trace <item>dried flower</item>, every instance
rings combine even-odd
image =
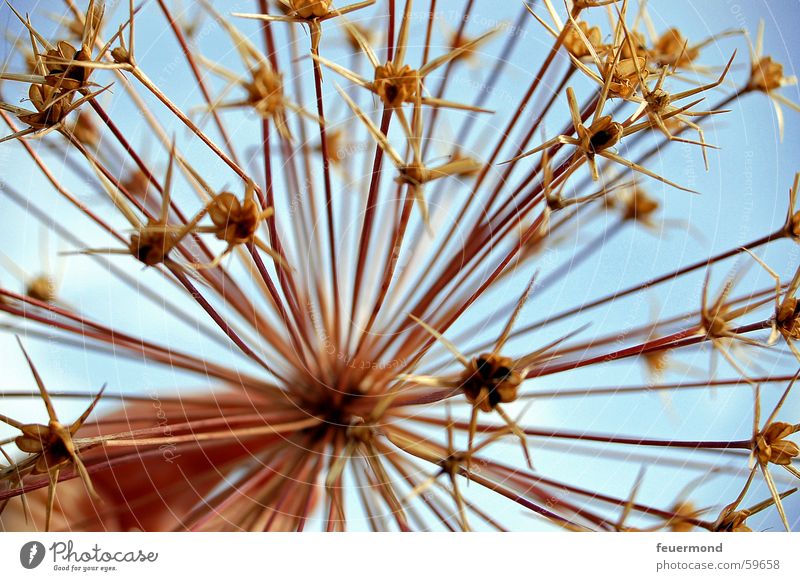
[[[661,66],[684,67],[688,67],[698,58],[700,51],[698,47],[688,47],[688,41],[683,36],[677,28],[670,28],[661,35],[654,45],[652,51],[653,57]]]
[[[785,77],[782,64],[776,62],[769,56],[763,55],[764,22],[760,21],[755,46],[750,44],[751,65],[750,78],[743,91],[757,91],[765,93],[769,98],[777,116],[780,138],[783,139],[784,121],[781,105],[785,105],[796,111],[800,111],[800,106],[777,92],[780,88],[798,84],[795,76]]]
[[[598,26],[593,27],[589,25],[584,21],[579,21],[577,26],[583,34],[581,36],[576,29],[576,25],[571,22],[567,25],[568,30],[564,38],[563,44],[568,51],[576,58],[581,59],[591,55],[591,48],[598,52],[602,52],[604,48],[602,42],[601,32]],[[585,37],[590,42],[588,47],[583,39]]]
[[[27,285],[26,294],[32,298],[44,302],[53,302],[56,297],[56,285],[52,278],[45,274],[42,274],[30,280]]]
[[[285,16],[274,16],[266,14],[256,14],[234,13],[233,16],[261,20],[268,22],[294,22],[308,25],[312,36],[312,52],[318,52],[321,33],[321,22],[356,11],[374,4],[375,0],[366,0],[337,9],[332,6],[332,0],[281,0],[284,8]]]
[[[80,475],[90,495],[98,499],[87,470],[78,454],[78,450],[73,438],[95,408],[106,386],[104,386],[81,416],[70,425],[63,425],[58,419],[49,395],[37,370],[18,338],[19,345],[28,363],[48,412],[49,420],[48,425],[34,424],[23,424],[0,414],[0,420],[20,430],[22,434],[15,438],[14,442],[19,449],[30,456],[13,466],[13,473],[19,478],[21,473],[28,473],[34,476],[44,474],[49,475],[49,489],[46,519],[46,530],[50,530],[50,517],[60,472],[66,465],[72,465],[76,473]]]
[[[790,526],[782,501],[800,478],[791,381],[768,419],[761,421],[761,386],[786,383],[800,333],[797,256],[779,262],[794,278],[756,258],[775,283],[759,289],[742,268],[710,299],[710,271],[746,252],[774,258],[778,240],[800,242],[797,177],[781,227],[683,264],[683,254],[646,246],[667,228],[684,248],[697,229],[710,230],[709,215],[661,217],[661,208],[677,211],[649,180],[681,189],[670,176],[676,143],[699,147],[711,172],[707,151],[729,154],[724,131],[714,146],[703,138],[709,122],[759,92],[782,105],[781,89],[795,81],[763,52],[761,31],[738,89],[729,87],[742,68],[703,59],[705,47],[733,30],[690,43],[681,21],[656,29],[643,3],[621,0],[525,3],[514,25],[476,31],[479,2],[462,3],[457,29],[444,28],[435,3],[308,0],[261,1],[243,20],[220,13],[206,0],[188,13],[160,0],[144,20],[132,0],[121,15],[106,15],[101,2],[68,3],[52,35],[20,14],[0,103],[12,167],[0,193],[13,242],[0,256],[16,284],[0,287],[3,329],[48,341],[48,350],[81,348],[94,374],[94,353],[112,354],[169,374],[176,393],[155,393],[127,373],[124,391],[49,392],[28,357],[47,419],[21,423],[10,410],[0,418],[16,432],[0,445],[0,525],[3,529],[255,531],[346,530],[503,530],[530,526],[485,499],[504,499],[539,519],[534,525],[577,531],[743,531],[760,526],[751,517],[768,509]],[[747,438],[702,439],[712,426],[686,420],[661,438],[628,433],[631,398],[712,392],[722,388],[755,390],[754,428]],[[36,277],[24,272],[26,229],[32,219],[54,234],[78,267],[59,293],[44,254]],[[607,491],[567,473],[589,454],[588,472],[608,461],[639,471],[631,488],[621,470]],[[666,282],[700,283],[706,274],[699,306],[680,292],[664,292],[649,320],[639,323],[639,305]],[[639,498],[656,464],[675,473],[660,485],[668,500]],[[715,400],[713,417],[749,417],[731,397]],[[75,422],[61,423],[60,397],[86,400]],[[636,424],[660,427],[661,409],[637,405]],[[700,347],[712,352],[709,370],[690,367],[684,357]],[[620,284],[643,256],[654,278]],[[753,484],[761,474],[770,498],[752,505]],[[736,186],[724,184],[724,207],[736,212]],[[630,234],[628,257],[618,254],[611,237]],[[559,413],[556,404],[576,395],[590,402]],[[697,490],[712,475],[727,481],[704,496]],[[688,479],[696,467],[699,476],[675,494],[664,487]],[[548,43],[519,31],[538,22]],[[196,391],[180,381],[192,375],[210,388]],[[610,291],[594,295],[607,269]],[[94,414],[100,398],[119,408]],[[698,109],[713,93],[722,93],[719,104]],[[732,503],[727,492],[731,481],[743,487]],[[625,377],[639,377],[642,365],[646,384],[629,385]],[[8,390],[4,402],[32,394]],[[170,41],[149,29],[162,24]],[[748,125],[747,109],[732,120]]]
[[[761,464],[773,463],[779,465],[789,465],[794,457],[800,456],[800,449],[796,443],[786,439],[789,436],[800,431],[800,426],[796,426],[783,422],[773,422],[766,427],[762,432],[757,435],[756,450],[756,457]]]

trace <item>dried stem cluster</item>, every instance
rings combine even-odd
[[[795,83],[765,51],[760,28],[742,84],[735,86],[736,52],[716,65],[701,64],[705,48],[725,36],[746,37],[740,30],[691,41],[676,27],[658,33],[645,6],[622,0],[574,0],[561,12],[551,0],[523,3],[515,25],[467,32],[479,2],[465,1],[458,27],[437,48],[437,0],[369,0],[341,6],[329,0],[258,0],[252,12],[224,15],[204,0],[192,21],[162,0],[138,6],[131,0],[106,41],[109,16],[99,0],[82,7],[64,0],[65,12],[53,36],[19,11],[18,62],[2,72],[2,118],[8,130],[3,147],[18,149],[47,181],[52,192],[19,192],[12,178],[0,195],[49,229],[75,260],[95,261],[110,278],[178,323],[190,323],[204,342],[230,350],[224,361],[104,321],[104,310],[79,309],[63,299],[48,273],[33,278],[3,254],[3,266],[23,283],[23,293],[0,287],[6,329],[32,342],[41,336],[100,355],[109,354],[209,378],[216,390],[158,398],[157,410],[146,393],[50,391],[23,348],[49,419],[46,425],[0,416],[18,435],[0,443],[0,522],[4,529],[303,530],[312,520],[328,531],[345,530],[361,517],[372,530],[507,528],[502,513],[472,493],[485,490],[557,527],[573,530],[749,530],[747,518],[769,508],[791,529],[782,499],[796,490],[799,424],[777,419],[795,384],[800,332],[800,268],[788,284],[756,252],[769,245],[800,241],[799,176],[792,187],[784,225],[751,242],[595,299],[562,306],[552,301],[540,320],[529,320],[526,302],[555,283],[572,282],[579,263],[601,258],[610,237],[634,227],[693,235],[689,224],[658,218],[662,203],[648,183],[678,196],[692,190],[652,169],[652,156],[683,144],[709,162],[703,127],[743,100],[770,99],[783,134],[783,107],[799,109],[781,90]],[[753,389],[753,432],[743,439],[650,438],[535,425],[522,402],[577,397],[609,398],[611,409],[622,395],[724,388]],[[664,503],[637,501],[643,471],[628,496],[578,486],[538,465],[537,450],[557,451],[568,465],[584,454],[702,474]],[[677,315],[589,334],[577,320],[596,309],[705,270],[707,278],[695,304],[673,306]],[[526,72],[529,84],[504,112],[492,112],[487,92],[456,91],[456,70],[471,65],[485,86],[503,86],[513,51],[534,51],[522,31],[530,25],[550,43],[540,63]],[[164,21],[179,50],[173,55],[193,79],[197,107],[184,111],[177,88],[151,79],[142,49],[142,12]],[[535,379],[624,361],[643,364],[649,385],[536,390]],[[711,297],[710,268],[735,256],[760,265],[775,284],[737,297],[742,270]],[[691,498],[697,488],[721,473],[742,488],[732,502],[702,508]],[[597,227],[601,235],[544,276],[538,274],[545,251],[568,247],[582,230]],[[126,105],[163,153],[166,171],[155,171],[143,149],[130,143]],[[201,25],[230,42],[235,58],[216,63],[204,46]],[[78,210],[84,227],[48,215],[48,196],[58,196]],[[77,397],[91,401],[79,418],[68,425],[59,421],[58,402]],[[761,390],[770,384],[788,385],[766,421],[760,422]],[[679,358],[703,346],[713,353],[710,372],[687,368]],[[64,174],[76,174],[100,203],[71,192]],[[494,133],[469,151],[465,145],[491,116]],[[108,240],[103,249],[83,240],[86,224],[98,228]],[[737,376],[719,380],[713,371],[719,354]],[[760,472],[770,496],[748,502]],[[234,109],[249,120],[235,132],[225,120]],[[521,295],[507,290],[520,277],[531,281]],[[245,134],[256,139],[256,157],[243,145]],[[27,96],[30,108],[15,106],[17,92]],[[683,372],[681,382],[665,382],[665,373]],[[201,146],[219,168],[193,152]],[[336,43],[354,52],[348,62]]]

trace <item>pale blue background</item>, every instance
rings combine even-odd
[[[787,109],[784,143],[778,143],[775,115],[765,95],[754,94],[731,106],[732,111],[706,127],[706,140],[723,147],[723,152],[709,152],[710,170],[705,171],[697,148],[675,144],[647,164],[650,168],[702,193],[699,197],[647,181],[648,190],[662,200],[665,218],[690,220],[704,235],[701,243],[679,231],[656,235],[629,227],[599,254],[558,285],[532,298],[521,319],[528,322],[756,238],[776,229],[783,219],[793,174],[800,169],[798,131],[800,117]],[[527,424],[656,437],[721,439],[750,437],[752,396],[746,388],[676,394],[672,399],[673,413],[665,412],[660,397],[642,395],[534,401]],[[252,370],[235,352],[204,341],[188,320],[184,326],[156,312],[151,305],[128,291],[120,301],[119,284],[84,258],[54,256],[66,247],[50,236],[50,264],[63,270],[62,299],[102,321]],[[766,21],[765,52],[784,64],[786,75],[796,74],[791,60],[798,50],[796,35],[800,6],[796,0],[712,0],[705,2],[652,0],[649,8],[659,31],[676,24],[692,42],[724,29],[745,27],[754,34],[760,18]],[[89,354],[51,342],[25,341],[52,389],[93,389],[108,381],[111,390],[166,394],[187,386],[200,389],[214,382],[153,366]],[[146,3],[137,25],[139,59],[145,71],[186,111],[202,100],[155,2]],[[593,322],[584,337],[649,321],[651,303],[664,305],[664,316],[698,309],[703,273],[631,299],[549,328],[537,346],[575,328],[579,322]],[[638,461],[613,461],[543,449],[531,442],[538,470],[575,484],[625,497],[640,467]],[[106,237],[84,221],[54,193],[17,144],[0,144],[3,179],[28,195],[64,225],[77,228],[90,245],[107,246]],[[486,122],[486,133],[506,122],[509,95],[520,96],[552,40],[531,18],[500,85],[491,89],[488,105],[499,113]],[[33,273],[41,265],[40,226],[0,196],[0,248]],[[642,383],[646,378],[640,365],[631,362],[604,365],[531,383],[527,390]],[[648,471],[639,499],[666,506],[684,483],[700,472],[653,468]],[[2,388],[28,390],[35,386],[10,335],[0,335],[3,369]],[[735,48],[740,50],[731,77],[738,87],[747,76],[747,44],[740,38],[715,42],[704,51],[701,62],[722,66]],[[474,35],[503,20],[516,21],[520,3],[479,0],[468,32]],[[235,180],[200,143],[189,141],[183,129],[175,126],[182,147],[218,188]],[[158,171],[163,171],[166,155],[142,130],[142,124],[125,104],[119,112],[129,140],[142,147]],[[238,59],[224,35],[206,20],[201,32],[204,54],[238,70]],[[231,113],[224,117],[243,154],[259,139],[258,125],[250,115]],[[796,247],[782,240],[762,256],[787,281],[797,264]],[[697,504],[711,504],[735,496],[739,483],[721,476],[696,492]],[[515,506],[483,494],[483,501],[503,514],[503,522],[518,528],[540,528],[540,522],[525,515]],[[461,67],[450,80],[449,98],[469,101],[481,72]],[[596,223],[546,257],[542,270],[559,264],[598,232]],[[107,217],[111,209],[66,170],[58,176],[83,199],[97,203]],[[22,419],[43,419],[40,401],[2,403]],[[16,8],[40,14],[34,21],[47,28],[41,11],[60,10],[59,3],[17,1]],[[739,292],[766,287],[772,280],[755,267]],[[0,8],[0,24],[14,38],[22,28],[6,5]],[[548,137],[560,129],[567,117],[563,101],[546,123]],[[695,349],[681,360],[703,370],[708,364],[708,351]],[[792,372],[795,366],[789,358],[761,361],[768,371]],[[782,419],[798,422],[800,398],[796,392],[785,406]],[[462,10],[462,1],[439,1],[439,11],[451,19]],[[502,298],[518,292],[529,272],[496,291]],[[216,2],[220,11],[254,10],[251,2]],[[769,410],[783,386],[775,384],[764,387],[764,407]],[[323,43],[323,53],[350,63],[344,47]],[[475,131],[465,148],[484,152],[481,131]],[[800,515],[800,499],[790,499],[785,505],[795,523]],[[65,400],[59,409],[65,418],[77,412],[81,404]],[[728,273],[730,262],[715,268],[712,291]],[[779,528],[773,512],[764,522],[753,521],[754,528]],[[342,79],[329,71],[325,77],[328,96]],[[7,272],[0,272],[0,281],[13,289],[21,286]],[[493,309],[498,297],[490,295],[474,308]],[[495,41],[484,49],[491,57],[497,54],[503,41]],[[800,102],[797,87],[788,87],[781,94]],[[342,106],[329,108],[331,120],[345,117]],[[434,44],[455,24],[435,28]],[[507,445],[509,460],[517,462],[516,442]],[[18,93],[7,82],[1,89],[5,99]],[[286,45],[285,29],[277,27],[277,43]],[[307,50],[307,34],[299,32],[300,51]],[[137,265],[125,258],[118,263],[137,273]],[[306,103],[311,107],[309,79],[304,77]],[[524,352],[529,342],[516,342],[508,347]],[[126,9],[117,9],[112,19],[116,27]],[[141,272],[143,284],[156,279],[151,272]],[[719,376],[728,378],[733,371],[720,364]],[[759,485],[753,498],[766,498],[766,489]],[[419,44],[423,28],[413,29],[413,39]],[[410,63],[418,61],[418,51],[410,50]],[[252,23],[236,22],[253,34]],[[161,107],[154,107],[163,120],[169,118]],[[7,42],[0,57],[10,59]],[[426,9],[427,2],[416,2],[416,10]],[[198,320],[205,322],[205,315],[195,308]],[[255,168],[261,167],[255,150]]]

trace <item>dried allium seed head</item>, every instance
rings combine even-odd
[[[699,49],[695,47],[689,47],[686,39],[677,28],[671,28],[664,33],[656,42],[650,54],[657,64],[664,66],[685,67],[690,66],[699,55]]]
[[[726,304],[721,304],[717,309],[701,312],[701,322],[700,331],[705,334],[708,338],[722,338],[727,336],[731,328],[730,319],[730,307]]]
[[[26,295],[34,299],[44,302],[53,302],[56,297],[56,287],[54,281],[48,275],[42,274],[32,279],[27,283]]]
[[[800,212],[797,212],[792,215],[789,225],[788,230],[788,234],[794,238],[800,240]]]
[[[46,79],[47,84],[62,90],[77,90],[83,88],[87,85],[92,69],[88,67],[67,64],[63,61],[76,61],[87,62],[91,60],[91,54],[82,49],[76,49],[66,41],[60,41],[55,48],[47,52],[44,59],[48,72]]]
[[[63,93],[58,89],[48,85],[32,84],[29,89],[29,98],[37,113],[19,115],[20,120],[35,129],[46,129],[62,121],[70,111],[72,93]]]
[[[614,121],[611,116],[603,116],[592,123],[591,127],[580,126],[578,130],[581,147],[587,154],[593,154],[605,150],[614,146],[619,142],[622,136],[624,127],[621,124]]]
[[[634,47],[636,56],[646,55],[649,53],[645,37],[641,32],[635,31],[630,31],[629,36],[630,40]],[[623,59],[633,58],[634,54],[631,50],[630,45],[626,40],[622,45],[621,55]]]
[[[747,88],[750,90],[755,90],[767,93],[783,86],[785,78],[783,72],[783,65],[774,61],[769,55],[752,64],[750,79]]]
[[[21,451],[32,454],[41,454],[36,463],[33,470],[33,474],[42,474],[70,462],[75,451],[70,431],[57,421],[51,420],[47,426],[38,424],[28,424],[20,427],[22,434],[14,439],[15,443]]]
[[[800,301],[794,297],[788,297],[776,308],[775,321],[781,333],[786,337],[800,341]]]
[[[714,530],[714,532],[752,532],[752,529],[746,524],[746,520],[750,515],[749,511],[743,510],[741,511],[734,511],[725,516]]]
[[[485,353],[471,360],[471,367],[464,372],[461,383],[461,387],[468,401],[477,406],[484,412],[491,412],[498,404],[516,401],[518,388],[522,381],[522,376],[519,371],[514,370],[514,361],[510,358],[491,353]]]
[[[326,150],[330,161],[335,164],[341,163],[347,156],[347,145],[345,141],[345,133],[341,130],[331,130],[326,132],[325,139]],[[317,147],[317,151],[322,151],[321,145]]]
[[[72,135],[81,143],[88,146],[95,146],[99,143],[100,135],[99,129],[92,119],[90,114],[84,111],[80,113],[75,121],[70,128]]]
[[[663,375],[669,364],[668,350],[660,350],[656,351],[651,351],[642,354],[644,362],[651,377],[654,378],[659,378]]]
[[[610,71],[612,63],[608,61],[604,75],[612,74],[612,79],[609,85],[609,96],[627,99],[634,95],[639,84],[639,74],[637,71],[637,62],[643,77],[647,79],[647,58],[639,56],[636,63],[633,58],[621,59],[614,68]]]
[[[387,107],[396,108],[406,102],[413,101],[417,96],[420,86],[420,80],[418,72],[407,65],[398,68],[391,60],[375,69],[375,77],[373,83],[374,90]]]
[[[689,519],[693,518],[697,511],[697,509],[693,503],[689,501],[683,501],[678,503],[671,509],[677,516],[669,520],[669,530],[672,532],[691,532],[696,528],[694,524],[691,523]]]
[[[369,425],[362,421],[360,421],[348,427],[346,432],[348,440],[368,444],[374,439],[375,432],[373,426]]]
[[[85,16],[86,26],[93,31],[99,31],[104,16],[105,8],[105,3],[102,1],[97,1],[91,4],[91,11]]]
[[[567,25],[568,30],[564,37],[563,44],[566,49],[576,58],[580,59],[589,56],[591,53],[584,40],[575,28],[574,24],[571,22]],[[579,21],[578,27],[595,50],[596,51],[601,51],[603,47],[602,42],[602,36],[599,27],[591,27],[584,21]]]
[[[255,235],[261,220],[261,211],[255,199],[248,198],[241,202],[231,192],[221,192],[210,205],[208,211],[209,216],[217,229],[215,236],[231,245],[236,245],[251,241]]]
[[[244,86],[248,94],[247,100],[252,107],[263,117],[274,117],[283,113],[284,107],[284,99],[281,75],[268,66],[263,65],[252,71],[252,80]]]
[[[301,18],[308,19],[323,17],[331,11],[332,0],[290,0],[290,12]]]
[[[150,181],[147,176],[138,167],[132,171],[128,175],[123,182],[122,185],[128,192],[136,198],[142,201],[147,200],[147,195],[150,189]]]
[[[666,91],[661,88],[648,92],[645,96],[648,106],[650,112],[661,115],[668,112],[671,104],[671,95]],[[680,126],[680,119],[676,116],[661,120],[667,125],[670,121],[676,122],[678,127]]]
[[[650,196],[641,188],[634,187],[630,189],[620,193],[617,198],[621,211],[623,220],[630,221],[637,221],[649,225],[653,214],[658,210],[660,206],[659,202]]]
[[[758,460],[763,466],[770,462],[779,465],[787,465],[791,464],[792,459],[800,455],[800,448],[796,443],[786,439],[789,436],[800,430],[800,426],[796,426],[785,422],[773,422],[768,426],[759,434],[755,437],[755,453]]]
[[[117,47],[111,50],[111,55],[115,63],[120,64],[131,64],[131,56],[127,49],[121,47]]]
[[[413,185],[419,185],[431,180],[430,172],[427,168],[420,164],[410,164],[399,168],[398,182]]]
[[[154,266],[165,261],[166,257],[178,241],[176,234],[161,230],[158,230],[159,224],[154,224],[150,226],[155,229],[139,232],[135,232],[130,236],[129,250],[134,257],[147,266]]]

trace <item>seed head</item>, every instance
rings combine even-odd
[[[717,532],[752,532],[752,529],[746,524],[746,520],[750,515],[749,511],[743,510],[738,511],[733,511],[726,515],[714,530]]]
[[[778,327],[783,335],[796,340],[800,339],[800,301],[795,297],[788,297],[777,306],[775,320]]]
[[[635,56],[647,55],[649,52],[646,40],[644,34],[638,31],[632,30],[629,33],[630,44],[628,41],[622,43],[622,49],[621,58],[626,59],[632,58]],[[635,50],[631,51],[630,43],[632,44]]]
[[[655,43],[651,52],[656,63],[662,66],[683,67],[691,66],[698,57],[700,52],[698,48],[689,47],[686,39],[677,28],[671,28],[661,35]]]
[[[283,87],[280,75],[267,66],[263,65],[252,72],[252,80],[248,82],[245,86],[247,93],[247,98],[252,107],[265,117],[270,117],[283,110]]]
[[[322,17],[327,15],[331,10],[332,0],[290,0],[290,11],[300,18],[309,19]]]
[[[35,277],[29,281],[26,290],[26,294],[30,297],[43,302],[53,302],[56,297],[56,286],[51,277],[43,274]]]
[[[90,114],[83,110],[78,116],[74,123],[68,128],[72,135],[81,143],[88,146],[95,146],[99,143],[100,137],[100,132],[98,126],[93,120]]]
[[[634,187],[620,193],[617,198],[618,202],[620,206],[623,220],[640,222],[646,225],[652,225],[652,216],[656,213],[660,206],[659,202],[655,199],[648,195],[646,191],[639,187]]]
[[[20,450],[27,453],[40,455],[34,467],[33,474],[42,474],[69,463],[75,453],[74,445],[69,430],[59,422],[51,420],[48,425],[32,424],[26,424],[21,427],[22,434],[14,439],[15,443]]]
[[[753,63],[748,88],[752,90],[760,91],[766,93],[779,89],[785,85],[785,79],[783,71],[783,65],[775,61],[769,56],[765,56]]]
[[[628,99],[634,95],[640,83],[638,69],[646,79],[647,73],[647,59],[642,56],[638,56],[635,63],[633,58],[622,58],[614,67],[610,61],[607,64],[604,76],[612,75],[608,93],[610,97],[618,97],[624,99]]]
[[[126,48],[122,47],[116,47],[111,50],[111,55],[115,63],[120,64],[132,64],[131,54]]]
[[[59,89],[46,84],[31,84],[29,91],[30,102],[36,110],[35,113],[19,115],[19,119],[34,129],[46,129],[61,122],[71,110],[72,92],[64,93]]]
[[[417,96],[420,89],[420,80],[418,72],[407,65],[398,68],[393,62],[389,61],[383,65],[376,67],[373,85],[374,90],[388,108],[397,108],[405,102],[413,102]]]
[[[623,134],[623,128],[621,124],[613,120],[611,116],[602,116],[591,124],[588,128],[584,126],[578,127],[579,138],[581,141],[581,148],[589,155],[600,152],[615,146],[620,140]]]
[[[779,465],[791,465],[792,459],[800,455],[800,448],[795,442],[785,439],[800,430],[800,426],[796,426],[785,422],[774,422],[767,426],[761,433],[756,436],[755,449],[755,453],[758,460],[763,466],[770,462]]]
[[[179,240],[175,233],[158,229],[161,224],[154,224],[155,229],[138,232],[134,232],[130,237],[129,248],[131,253],[138,260],[147,266],[155,266],[164,262],[167,256]]]
[[[672,510],[677,516],[669,520],[669,530],[672,532],[691,532],[697,527],[689,520],[695,516],[697,509],[695,505],[689,501],[682,501],[675,505]]]
[[[60,41],[55,48],[46,53],[44,60],[49,71],[46,80],[48,85],[64,90],[78,90],[87,86],[92,68],[67,63],[71,61],[86,62],[91,61],[91,54],[81,49],[77,49],[65,41]]]
[[[489,353],[485,353],[471,360],[471,368],[465,370],[462,377],[461,387],[470,403],[477,405],[483,412],[491,412],[499,403],[508,403],[516,400],[518,389],[522,381],[522,376],[519,371],[514,369],[514,362],[511,358]]]
[[[255,199],[251,198],[246,199],[242,202],[233,194],[229,192],[222,192],[214,200],[208,209],[209,216],[217,229],[215,234],[218,239],[226,241],[229,245],[236,245],[250,241],[254,237],[261,222],[261,210]]]

